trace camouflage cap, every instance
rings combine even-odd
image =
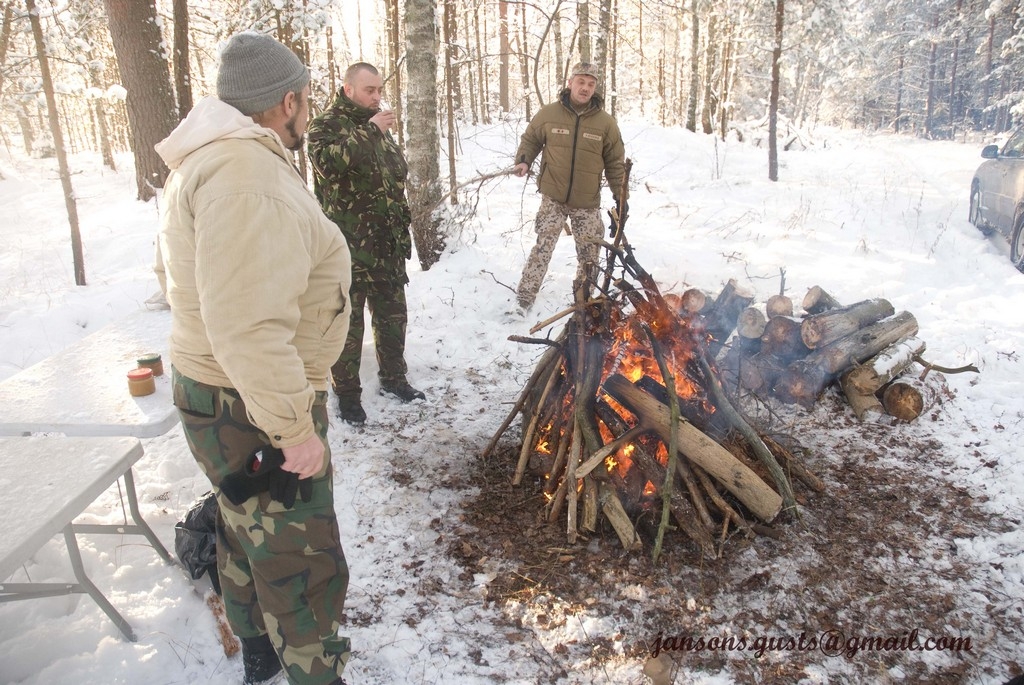
[[[572,68],[569,75],[570,79],[579,75],[585,75],[593,77],[595,80],[600,81],[601,79],[600,73],[597,65],[589,62],[577,62]]]

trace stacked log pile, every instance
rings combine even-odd
[[[918,322],[909,311],[896,312],[890,302],[879,297],[843,306],[817,285],[809,290],[802,303],[804,314],[801,318],[794,317],[791,300],[782,296],[771,297],[764,308],[747,308],[737,318],[734,339],[719,360],[725,384],[733,393],[748,392],[762,399],[773,397],[783,402],[811,408],[829,385],[837,384],[860,421],[876,420],[885,414],[906,422],[913,420],[926,410],[935,394],[922,380],[911,375],[917,362],[926,374],[930,367],[920,359],[926,345],[918,337]]]

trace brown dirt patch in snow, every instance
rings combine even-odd
[[[685,638],[746,640],[747,650],[701,649],[670,651],[675,669],[693,673],[728,673],[736,683],[788,685],[810,677],[816,682],[895,682],[940,685],[979,681],[989,669],[988,682],[1001,682],[1023,666],[1009,658],[978,664],[988,645],[1006,645],[1020,630],[1021,613],[997,595],[987,596],[983,584],[965,588],[965,581],[985,571],[959,553],[956,541],[998,533],[1020,523],[982,513],[966,488],[940,473],[948,450],[963,449],[963,445],[942,445],[922,416],[922,425],[861,428],[837,400],[826,397],[816,413],[804,415],[790,433],[799,434],[810,451],[804,463],[827,483],[821,495],[794,483],[806,509],[802,520],[781,524],[782,539],[733,537],[725,542],[720,559],[704,561],[679,531],[667,536],[663,557],[656,566],[649,560],[653,527],[647,526],[647,545],[642,553],[625,553],[608,525],[574,546],[566,542],[564,514],[558,524],[547,524],[538,482],[510,486],[519,447],[512,444],[480,465],[472,476],[481,494],[465,505],[465,529],[449,549],[471,575],[501,559],[500,570],[488,586],[487,601],[505,609],[519,627],[533,631],[557,663],[598,665],[620,658],[645,663],[660,635],[663,646],[682,646]],[[788,648],[784,641],[840,634],[844,646],[850,638],[892,638],[894,648],[828,656],[819,649]],[[916,629],[920,640],[941,636],[971,638],[972,651],[912,652],[898,647]],[[605,617],[603,633],[559,641],[584,615]],[[754,654],[754,646],[771,638],[781,647]]]

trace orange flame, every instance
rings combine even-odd
[[[615,372],[635,382],[645,375],[660,383],[665,384],[647,334],[640,325],[646,323],[657,339],[668,367],[674,379],[676,392],[679,397],[689,402],[697,401],[708,412],[713,411],[705,391],[688,371],[699,353],[699,341],[688,327],[687,321],[675,315],[678,307],[671,306],[672,297],[665,295],[665,301],[671,305],[663,308],[650,307],[652,320],[646,321],[635,311],[626,315],[620,310],[613,311],[611,327],[612,341],[605,359],[602,380]],[[607,473],[625,478],[633,464],[633,455],[637,446],[630,443],[606,458],[604,464]],[[537,433],[536,450],[544,454],[551,454],[555,437],[550,423]],[[575,399],[573,392],[566,392],[562,402],[563,425],[570,425]],[[605,400],[624,418],[632,422],[631,413],[610,397],[604,396]],[[607,444],[615,437],[602,422],[597,422],[602,441]],[[668,462],[667,448],[659,441],[655,457],[664,465]],[[656,486],[648,481],[644,489],[645,496],[656,492]],[[563,377],[568,375],[565,366],[560,371]],[[561,439],[570,439],[567,433]]]

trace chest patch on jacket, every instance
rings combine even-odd
[[[602,136],[596,134],[584,132],[583,135],[584,139],[599,141],[601,142]]]
[[[550,132],[554,134],[565,135],[569,135],[570,133],[569,129],[563,128],[552,128]]]

